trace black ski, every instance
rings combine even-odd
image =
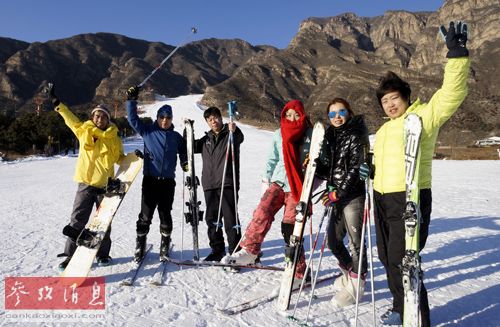
[[[279,271],[284,271],[284,268],[280,267],[272,266],[267,266],[259,264],[243,265],[231,264],[229,263],[227,264],[219,262],[209,261],[204,261],[184,260],[180,260],[169,258],[168,262],[181,266],[194,266],[198,267],[200,266],[223,267],[243,268],[254,269],[268,270]]]
[[[144,255],[141,260],[141,261],[137,262],[133,260],[133,261],[129,263],[129,270],[127,274],[123,280],[120,283],[121,286],[133,286],[134,283],[137,278],[138,274],[139,271],[147,255],[150,251],[152,248],[152,244],[148,244],[145,251]]]
[[[222,309],[217,309],[221,312],[226,315],[233,315],[238,314],[256,307],[263,304],[270,302],[277,298],[279,295],[279,290],[274,290],[272,293],[247,301],[240,303],[239,304]],[[322,277],[319,277],[316,283],[317,284],[333,280],[341,275],[340,273],[332,275],[326,275]],[[312,283],[310,282],[305,282],[303,289],[311,288]],[[298,291],[299,287],[294,288],[292,292]]]
[[[198,227],[199,221],[203,219],[203,212],[198,209],[201,203],[197,198],[197,186],[200,184],[195,172],[194,149],[194,132],[193,125],[194,121],[187,119],[184,120],[185,129],[184,134],[187,146],[188,162],[188,173],[186,177],[185,184],[189,191],[189,202],[185,202],[188,210],[185,214],[186,223],[189,223],[192,227],[194,260],[198,261],[200,257],[199,255],[198,234]]]

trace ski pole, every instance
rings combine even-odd
[[[146,82],[160,69],[163,65],[178,49],[184,45],[191,36],[192,34],[196,34],[197,32],[197,28],[193,27],[192,27],[190,31],[191,32],[185,39],[182,43],[181,43],[172,51],[169,54],[143,81],[138,85],[136,85],[140,88],[143,87]]]
[[[369,264],[370,275],[371,291],[372,300],[373,322],[373,326],[376,326],[376,313],[375,298],[374,294],[375,292],[374,285],[373,262],[373,255],[371,239],[371,219],[370,212],[369,212],[367,224],[368,230],[367,228],[368,238],[368,247],[370,251]],[[366,185],[367,191],[367,196],[370,197],[369,186],[370,188],[370,181],[368,180]],[[370,207],[372,207],[371,204],[371,197],[369,200]]]
[[[314,297],[314,293],[317,280],[321,265],[325,247],[328,237],[326,234],[323,240],[320,252],[320,256],[316,273],[313,279],[312,284],[311,295],[309,301],[305,320],[304,321],[303,325],[307,325],[309,315],[313,297]]]
[[[239,233],[241,237],[241,224],[239,219],[238,210],[237,186],[236,181],[235,159],[234,142],[234,136],[232,131],[230,131],[229,140],[230,140],[232,157],[232,166],[233,184],[235,211],[236,222],[236,226],[233,227],[237,229],[238,235]],[[228,101],[228,111],[229,119],[231,123],[234,121],[234,117],[237,113],[236,100]]]
[[[361,280],[361,276],[363,255],[369,256],[363,253],[365,246],[364,242],[366,229],[368,230],[368,246],[370,250],[370,272],[371,290],[373,309],[374,320],[373,322],[376,327],[375,310],[374,292],[373,269],[373,261],[371,243],[370,207],[369,180],[368,178],[365,182],[365,203],[364,207],[363,220],[360,253],[360,257],[358,265],[358,272],[356,296],[355,321],[356,327],[358,323],[359,297]]]
[[[223,174],[221,184],[221,191],[219,203],[218,212],[218,217],[216,225],[216,232],[218,231],[220,226],[221,212],[223,199],[224,189],[225,180],[227,167],[227,163],[229,159],[230,143],[230,139],[232,135],[230,131],[228,140],[226,153],[224,166],[223,169]],[[233,174],[234,176],[234,172],[233,170]],[[235,200],[236,202],[236,197]]]
[[[308,263],[305,270],[304,277],[301,283],[297,299],[295,303],[294,309],[292,314],[291,317],[294,317],[296,312],[302,291],[305,283],[306,277],[308,273],[312,266],[314,253],[322,228],[323,223],[325,219],[325,217],[330,217],[332,209],[332,205],[329,205],[329,206],[325,208],[324,213],[320,221],[313,245],[312,245],[310,254],[308,259]],[[319,270],[318,268],[316,272]]]
[[[237,204],[238,200],[237,199],[235,161],[235,157],[233,136],[233,132],[229,130],[229,135],[228,140],[225,160],[221,185],[221,192],[218,211],[218,217],[216,229],[217,232],[221,225],[220,221],[221,217],[221,213],[223,197],[224,187],[226,175],[227,168],[227,164],[229,160],[229,155],[230,149],[232,156],[232,165],[233,185],[235,209],[235,216],[237,225],[233,227],[238,229],[238,234],[242,235],[241,234],[241,227],[238,215]],[[228,113],[230,122],[233,122],[236,111],[236,101],[228,101]]]
[[[365,202],[364,206],[363,217],[361,237],[360,252],[359,257],[357,283],[356,295],[355,318],[355,326],[357,327],[358,321],[359,298],[362,272],[362,267],[363,257],[364,253],[365,241],[364,243],[366,228],[367,218],[369,210],[369,204],[368,200],[369,200],[366,196],[366,189],[365,191]]]
[[[183,260],[183,252],[184,234],[184,223],[183,219],[180,220],[181,224],[181,260]],[[185,187],[183,187],[182,198],[182,217],[185,217],[185,204],[184,206],[185,200]],[[185,178],[185,173],[183,170],[183,177],[182,179],[184,182]]]

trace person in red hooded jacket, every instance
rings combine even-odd
[[[251,221],[240,243],[241,250],[233,254],[229,254],[223,258],[221,262],[245,265],[255,263],[260,252],[263,241],[273,222],[277,212],[284,206],[284,215],[281,226],[282,234],[287,245],[293,232],[296,213],[296,206],[299,200],[304,176],[304,169],[303,164],[309,151],[312,132],[311,124],[305,113],[303,105],[299,100],[292,100],[286,104],[281,112],[280,121],[281,126],[274,134],[263,178],[263,184],[265,191],[254,213]],[[303,278],[306,266],[303,251],[296,270],[295,278],[299,280]]]

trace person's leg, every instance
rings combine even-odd
[[[141,211],[138,216],[138,219],[136,223],[136,231],[137,235],[136,240],[136,247],[134,256],[136,261],[141,260],[144,254],[146,246],[147,235],[149,231],[153,216],[155,210],[157,205],[157,192],[158,192],[155,179],[151,177],[144,176],[142,184],[141,207]]]
[[[328,247],[339,262],[340,268],[348,270],[352,265],[352,259],[344,244],[344,238],[346,234],[346,230],[342,212],[343,206],[335,204],[332,209],[332,213],[330,217],[329,222],[327,226]]]
[[[360,196],[350,201],[344,208],[343,211],[344,224],[349,238],[349,245],[351,253],[353,266],[352,267],[352,271],[357,274],[365,274],[367,269],[366,250],[366,246],[364,245],[362,264],[361,271],[358,271],[359,265],[361,246],[363,212],[364,210],[364,196]]]
[[[74,201],[72,214],[69,225],[71,228],[78,232],[84,229],[89,220],[93,207],[96,202],[97,195],[96,194],[97,188],[81,183],[79,183],[78,186]],[[64,252],[67,256],[71,257],[75,251],[77,247],[75,240],[76,239],[68,238],[66,242]]]
[[[406,203],[405,192],[399,192],[395,193],[384,194],[384,198],[386,211],[385,223],[389,230],[388,234],[389,236],[387,244],[387,273],[389,288],[393,297],[393,309],[403,317],[404,299],[404,293],[402,281],[401,265],[405,250],[405,231],[404,222],[402,218]]]
[[[285,204],[284,215],[282,223],[282,233],[285,242],[288,247],[290,244],[290,238],[293,233],[295,223],[296,219],[296,209],[298,202],[294,198],[291,192],[287,192],[289,193],[285,193]],[[300,249],[300,254],[299,259],[297,263],[295,273],[295,278],[303,279],[306,268],[305,255],[303,244]]]
[[[228,241],[228,252],[233,253],[237,246],[241,237],[241,228],[238,224],[235,208],[235,202],[239,199],[234,197],[234,189],[231,187],[225,187],[223,194],[222,210],[224,221],[224,226],[226,234]]]
[[[241,247],[246,249],[250,253],[257,255],[259,254],[263,241],[273,222],[275,214],[280,210],[284,203],[285,194],[280,186],[274,183],[272,183],[262,197],[259,204],[253,214],[253,217],[247,229],[241,242]]]
[[[103,259],[107,259],[109,256],[110,251],[111,247],[111,240],[110,236],[111,232],[111,224],[105,234],[100,247],[96,256],[99,261],[99,258]],[[103,200],[104,196],[100,191],[96,196],[96,208],[98,208]]]
[[[160,253],[161,258],[168,256],[170,245],[171,239],[171,235],[173,227],[171,212],[175,193],[175,189],[176,183],[174,179],[166,179],[160,181],[159,186],[158,198],[157,198],[159,218],[160,218],[160,232],[161,236]]]
[[[219,227],[217,224],[218,218],[218,210],[220,198],[220,189],[212,189],[204,191],[206,205],[205,218],[207,226],[207,231],[209,242],[210,247],[213,253],[221,254],[222,256],[225,251],[225,247],[223,233],[222,229],[223,227],[222,218],[221,218]]]
[[[425,189],[420,191],[420,206],[422,219],[422,223],[420,227],[420,252],[425,247],[426,241],[428,237],[429,231],[430,220],[432,209],[432,194],[431,189]],[[422,269],[422,277],[420,295],[420,304],[422,324],[423,327],[431,326],[430,319],[430,311],[427,291],[424,282],[424,275]]]

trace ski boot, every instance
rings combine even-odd
[[[170,245],[171,241],[171,237],[169,236],[164,236],[163,233],[161,237],[160,252],[160,261],[164,261],[168,259],[169,255]]]
[[[146,245],[147,235],[138,235],[136,239],[136,247],[134,255],[134,261],[136,262],[140,262],[142,259],[145,253]]]

